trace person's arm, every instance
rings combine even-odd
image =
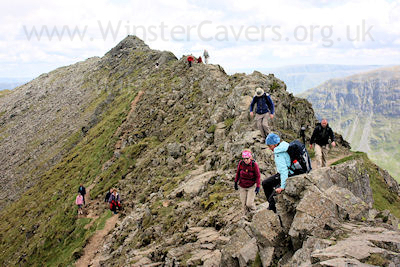
[[[288,169],[285,158],[282,156],[278,157],[275,157],[275,161],[277,169],[277,172],[280,173],[281,184],[280,188],[284,189],[286,185],[286,180],[288,177]]]
[[[254,108],[255,102],[256,97],[253,97],[253,99],[250,105],[250,113],[252,113]]]
[[[268,95],[266,95],[267,103],[268,107],[270,111],[270,114],[273,115],[274,115],[274,104],[270,96]]]
[[[330,133],[331,144],[334,148],[336,146],[334,133],[332,129],[330,127],[330,131],[329,135]]]
[[[316,135],[317,131],[317,126],[314,130],[310,140],[310,147],[312,147],[312,144],[316,143],[315,142]]]
[[[255,168],[256,182],[256,187],[259,188],[260,188],[260,172],[258,164],[255,161],[254,164]]]
[[[237,170],[235,179],[235,183],[237,183],[239,180],[240,169],[240,165],[241,161],[240,161],[237,167]]]

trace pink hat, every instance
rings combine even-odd
[[[252,156],[250,151],[243,151],[242,154],[242,158],[251,158]]]

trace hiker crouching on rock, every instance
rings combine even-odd
[[[289,143],[280,140],[279,136],[271,132],[266,139],[266,143],[269,149],[273,150],[276,168],[278,173],[265,179],[262,183],[265,195],[269,203],[268,209],[274,211],[276,214],[276,209],[274,197],[276,193],[281,193],[284,189],[286,185],[286,180],[288,177],[293,175],[293,171],[290,168],[291,164],[291,160],[289,155],[287,151],[289,147]]]
[[[252,211],[256,209],[254,201],[255,195],[259,193],[260,187],[260,171],[257,163],[253,159],[250,151],[244,150],[242,153],[243,160],[240,161],[238,165],[235,180],[235,190],[239,190],[242,206],[245,214]]]
[[[114,212],[114,214],[117,214],[117,207],[120,211],[121,209],[120,198],[119,194],[118,194],[116,189],[114,187],[113,192],[110,197],[108,203],[109,201],[110,206],[110,210]]]
[[[261,133],[263,143],[270,130],[268,123],[268,120],[274,118],[274,104],[269,94],[266,94],[262,88],[257,88],[256,93],[250,105],[250,117],[253,118],[254,112],[253,114],[254,105],[256,105],[256,114],[255,118],[257,126]]]

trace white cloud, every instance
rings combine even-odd
[[[100,0],[80,1],[76,0],[62,1],[41,0],[37,1],[18,0],[10,2],[0,10],[0,59],[3,66],[0,70],[0,76],[36,76],[57,66],[65,65],[94,56],[101,56],[136,28],[137,32],[152,48],[173,51],[177,57],[187,53],[200,54],[205,47],[212,53],[212,62],[221,64],[225,69],[254,68],[273,64],[277,65],[307,63],[366,64],[393,64],[399,62],[398,41],[400,30],[400,1],[379,0],[371,1],[354,0],[329,2],[312,0],[266,1],[259,0],[235,1],[202,1],[186,0],[172,1],[164,0],[148,1],[126,0],[122,1]],[[51,41],[45,36],[39,41],[33,36],[28,41],[24,26],[30,34],[34,26],[37,31],[49,29],[50,34],[56,26],[60,33],[64,26],[72,32],[77,29],[84,34],[82,40],[76,35],[72,41],[65,32],[60,42],[55,35]],[[115,37],[109,31],[106,39],[103,31],[111,24]],[[181,34],[173,34],[172,30],[183,30]],[[372,26],[371,32],[366,31]],[[32,68],[36,63],[38,68]]]

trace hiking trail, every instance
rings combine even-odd
[[[91,266],[96,267],[100,266],[100,261],[103,259],[100,253],[100,249],[106,235],[114,228],[117,223],[119,215],[113,215],[106,220],[104,228],[95,232],[87,244],[84,248],[82,256],[76,261],[75,265],[78,267],[84,267]],[[92,220],[89,224],[85,225],[85,229],[89,229],[99,217],[99,214],[103,212],[104,208],[102,208],[102,205],[106,205],[104,209],[108,210],[108,203],[103,204],[103,198],[97,198],[92,201],[90,197],[90,192],[94,187],[97,183],[99,177],[96,177],[94,181],[91,185],[87,187],[86,200],[85,198],[86,203],[83,216],[78,216],[78,218],[91,218]],[[137,104],[144,93],[143,91],[139,91],[138,94],[131,103],[130,110],[127,116],[128,119],[135,110]],[[121,150],[121,140],[119,140],[115,147],[115,152]],[[106,166],[113,162],[115,156],[104,164],[103,163],[102,170],[104,170]],[[121,135],[123,130],[123,124],[117,130],[114,135]]]

